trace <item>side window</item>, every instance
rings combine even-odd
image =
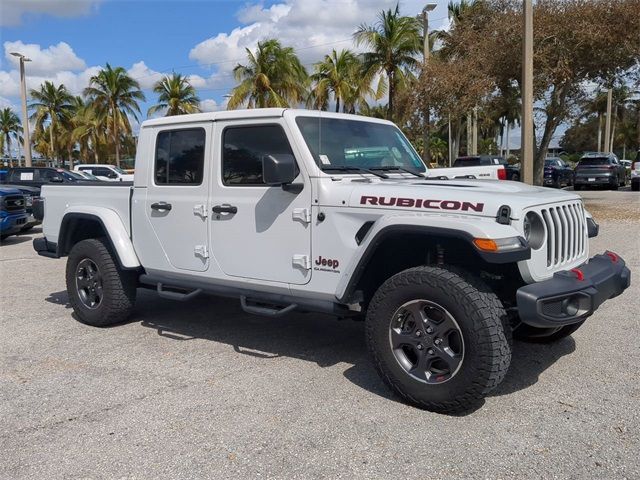
[[[47,169],[44,169],[39,171],[40,180],[43,181],[47,182],[51,181],[52,178],[57,177],[61,177],[56,171]]]
[[[102,167],[96,167],[93,174],[97,176],[109,177],[109,176],[112,172],[113,171],[108,168]]]
[[[222,179],[224,185],[264,185],[262,174],[262,157],[266,155],[279,154],[293,154],[290,144],[282,127],[278,125],[228,127],[223,131]]]
[[[204,167],[204,152],[206,135],[204,128],[161,131],[158,134],[156,142],[155,165],[155,185],[198,185],[202,183]]]

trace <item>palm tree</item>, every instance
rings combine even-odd
[[[248,61],[247,65],[238,64],[233,71],[236,81],[241,82],[232,90],[228,105],[228,109],[234,109],[244,104],[249,108],[282,107],[287,107],[292,104],[297,104],[303,101],[308,80],[307,72],[291,47],[282,47],[278,40],[270,39],[263,42],[259,42],[255,55],[250,49],[246,49]]]
[[[354,35],[355,40],[358,45],[365,44],[371,51],[363,53],[363,60],[365,71],[371,73],[385,72],[388,82],[388,118],[393,118],[393,105],[394,95],[397,87],[404,85],[410,70],[416,67],[419,63],[415,57],[422,49],[421,34],[421,24],[417,18],[400,16],[398,4],[394,10],[381,11],[375,25],[371,26],[363,24],[358,29]]]
[[[332,94],[336,103],[335,111],[340,112],[340,103],[350,96],[360,65],[359,61],[356,55],[349,50],[342,50],[338,54],[334,48],[330,55],[325,55],[323,61],[314,64],[315,72],[310,78],[316,83],[313,89],[315,99],[318,103],[325,104],[330,94]]]
[[[138,101],[144,101],[145,97],[138,82],[128,75],[125,69],[121,67],[112,67],[107,63],[105,68],[96,75],[91,77],[89,86],[85,89],[84,93],[98,111],[106,117],[108,132],[111,140],[115,145],[115,153],[116,165],[120,167],[120,149],[121,133],[127,133],[131,132],[131,127],[128,114],[137,119],[136,113],[140,113]]]
[[[436,164],[440,164],[444,159],[448,152],[448,143],[442,139],[438,137],[431,137],[429,146],[430,154],[430,159],[436,163]]]
[[[29,92],[34,101],[28,107],[35,110],[31,117],[35,120],[36,130],[43,131],[48,129],[49,137],[48,141],[49,147],[49,152],[53,160],[57,159],[56,152],[56,141],[55,134],[59,129],[72,108],[71,102],[72,96],[63,84],[56,87],[51,81],[46,81],[41,85],[39,90],[33,89]],[[46,129],[44,125],[48,121],[49,125]]]
[[[165,76],[153,86],[153,91],[159,94],[158,103],[148,110],[148,116],[156,112],[166,109],[165,116],[181,115],[200,112],[199,105],[200,101],[193,86],[189,83],[189,78],[178,73],[174,73],[170,76]]]
[[[22,128],[20,120],[17,114],[8,107],[0,110],[0,152],[3,152],[5,143],[6,143],[8,152],[9,159],[12,160],[11,147],[11,139],[12,135],[19,143],[20,135]]]
[[[83,102],[81,105],[79,102],[74,119],[73,124],[72,139],[79,144],[80,152],[80,158],[85,160],[89,157],[91,149],[95,163],[99,163],[98,153],[100,146],[104,145],[106,140],[105,136],[106,126],[106,117],[104,113],[95,109],[92,104]]]

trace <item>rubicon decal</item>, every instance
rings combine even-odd
[[[456,211],[469,211],[482,212],[484,208],[484,203],[477,203],[465,201],[428,199],[419,199],[396,197],[361,196],[360,203],[362,205],[391,206],[423,209],[436,209]]]

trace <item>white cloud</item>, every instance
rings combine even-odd
[[[384,9],[394,8],[398,0],[344,0],[340,2],[333,0],[285,0],[266,8],[262,3],[252,4],[239,11],[237,17],[242,25],[229,32],[222,32],[199,43],[190,50],[189,57],[204,67],[210,67],[216,72],[213,77],[226,78],[226,82],[209,80],[209,84],[234,83],[229,74],[238,62],[243,62],[246,57],[246,48],[255,49],[258,42],[267,38],[277,38],[282,44],[294,47],[303,64],[310,70],[313,64],[334,48],[338,50],[346,48],[356,49],[352,41],[352,35],[360,24],[375,22],[377,14]],[[440,28],[441,24],[446,23],[446,1],[439,0],[437,10],[431,13],[432,28]],[[409,0],[401,3],[401,14],[412,15],[419,13],[425,4],[419,0]]]
[[[224,108],[224,106],[219,104],[215,100],[211,99],[205,99],[200,102],[200,108],[203,112],[207,112],[218,111]]]
[[[144,61],[140,61],[133,64],[132,67],[128,70],[128,74],[133,78],[139,82],[141,89],[152,89],[154,84],[158,81],[161,80],[164,74],[156,71],[150,68],[146,65]]]
[[[45,75],[60,71],[78,71],[86,68],[85,62],[77,56],[69,44],[62,42],[43,49],[39,44],[26,44],[21,41],[7,41],[3,43],[5,57],[14,68],[18,68],[19,64],[19,59],[10,53],[17,52],[23,54],[31,60],[26,67],[30,74],[41,75]]]
[[[15,105],[8,99],[0,96],[0,108],[10,108],[13,110],[17,112],[18,109],[16,105]]]
[[[21,24],[24,16],[27,14],[46,14],[59,17],[74,17],[87,15],[96,11],[102,0],[2,0],[0,14],[0,25],[5,26],[13,26]]]

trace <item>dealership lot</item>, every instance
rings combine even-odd
[[[580,192],[600,226],[600,236],[590,242],[592,254],[611,249],[624,257],[632,270],[633,286],[620,297],[609,301],[572,337],[553,345],[514,344],[514,359],[506,380],[479,410],[463,417],[449,417],[421,411],[398,402],[380,381],[365,352],[362,324],[314,314],[293,314],[278,320],[245,315],[235,301],[206,296],[187,303],[175,303],[140,290],[135,314],[129,323],[104,330],[85,326],[73,320],[64,285],[64,261],[37,257],[31,246],[32,234],[9,238],[1,248],[0,427],[0,479],[8,478],[288,478],[543,478],[639,478],[640,416],[637,406],[640,401],[640,352],[637,339],[640,335],[640,195],[626,190],[617,192],[595,191]]]

